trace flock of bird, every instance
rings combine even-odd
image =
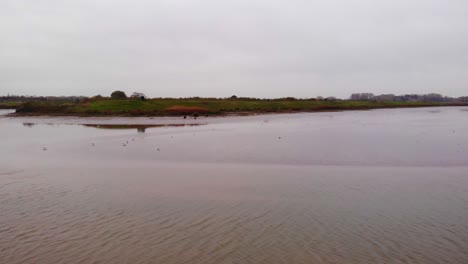
[[[123,145],[121,146],[126,147],[129,143],[129,141],[127,140],[121,144]],[[43,151],[47,151],[49,149],[45,146],[43,146],[42,149]],[[96,144],[93,141],[91,144],[92,147],[95,147]],[[160,148],[158,147],[155,148],[157,149],[155,150],[160,151]],[[131,140],[132,142],[135,141],[135,138],[132,138]],[[452,132],[454,135],[456,131],[454,130],[452,130]],[[277,138],[280,140],[283,138],[280,136]],[[460,144],[456,144],[459,146],[460,146]],[[173,136],[170,137],[173,138]]]
[[[121,144],[123,145],[121,146],[126,147],[129,143],[129,141],[127,140]],[[43,146],[42,149],[43,151],[47,151],[49,149],[45,146]],[[93,147],[97,146],[96,145],[93,141],[90,145]],[[155,148],[157,149],[155,150],[160,151],[160,148],[158,147]],[[135,140],[135,138],[132,138],[131,141],[134,142]],[[173,138],[173,136],[170,137]]]

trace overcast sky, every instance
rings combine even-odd
[[[468,95],[468,0],[462,0],[184,0],[0,0],[0,95],[13,94],[42,95],[108,95],[115,90],[143,92],[152,97],[224,96],[282,97],[286,96],[303,97],[328,96],[347,97],[353,92],[392,93],[396,94],[437,92],[452,96]]]

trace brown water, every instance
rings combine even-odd
[[[0,118],[0,215],[0,263],[468,263],[468,111],[464,108],[421,108],[347,112],[219,118],[188,120],[169,118],[148,119],[108,118]]]

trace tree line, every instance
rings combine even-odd
[[[401,95],[387,94],[375,95],[371,93],[354,93],[350,96],[349,100],[358,101],[380,101],[411,102],[468,102],[468,96],[456,97],[452,97],[444,96],[440,94],[436,93],[422,94],[421,95],[417,94],[409,94]]]

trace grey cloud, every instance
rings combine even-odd
[[[347,97],[351,92],[396,93],[419,93],[438,92],[453,96],[467,95],[468,73],[468,2],[463,0],[392,0],[265,1],[257,0],[218,1],[210,0],[125,1],[107,0],[56,1],[50,0],[5,0],[0,2],[0,94],[83,95],[107,94],[116,89],[144,92],[151,96],[228,96],[232,94],[261,97],[279,97],[283,96],[312,97],[317,95]]]

